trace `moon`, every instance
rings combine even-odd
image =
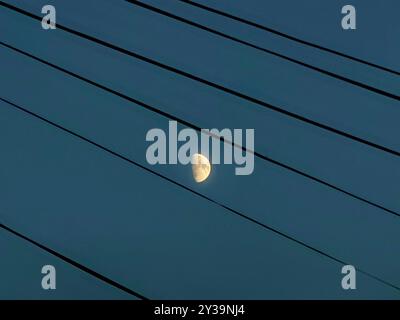
[[[192,170],[193,176],[196,182],[200,183],[206,180],[209,176],[211,172],[211,166],[209,161],[206,157],[201,154],[195,153],[192,157]]]

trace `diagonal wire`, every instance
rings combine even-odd
[[[185,3],[199,8],[225,17],[251,26],[271,33],[275,34],[279,36],[293,41],[308,46],[346,58],[355,61],[359,63],[364,64],[377,69],[400,76],[400,72],[359,58],[316,44],[293,36],[287,34],[277,30],[260,24],[228,13],[199,3],[195,1],[191,0],[177,0]]]
[[[295,113],[286,110],[281,107],[273,105],[240,92],[234,90],[184,71],[131,51],[97,38],[58,24],[57,23],[57,28],[85,39],[114,50],[126,55],[180,75],[187,78],[227,93],[265,108],[269,109],[287,116],[312,125],[333,133],[358,142],[379,150],[396,156],[400,156],[400,152],[392,149],[364,139],[359,137],[313,120]],[[0,1],[0,5],[39,21],[41,21],[41,17],[7,3]]]
[[[253,44],[247,41],[237,38],[216,30],[203,25],[181,17],[161,9],[142,2],[137,0],[124,0],[129,3],[143,8],[170,18],[184,23],[219,36],[233,41],[241,44],[283,59],[312,70],[348,83],[371,92],[388,97],[397,101],[400,101],[400,96],[396,94],[380,89],[352,79],[342,76],[315,66],[306,63],[276,52]]]
[[[35,56],[31,54],[0,41],[0,45],[1,45],[19,53],[66,74],[117,96],[123,99],[136,104],[144,108],[161,115],[166,118],[176,121],[199,132],[202,132],[201,128],[187,121],[163,111],[136,99],[128,96],[113,89],[107,87],[94,81],[72,72]],[[268,157],[262,154],[232,142],[228,140],[224,140],[224,143],[232,144],[234,147],[239,148],[244,151],[252,153],[259,158],[278,166],[300,175],[306,178],[354,198],[362,202],[366,203],[393,215],[400,217],[400,214],[383,206],[338,187],[332,184],[281,162]],[[222,137],[212,133],[211,137],[219,139]]]
[[[110,149],[69,129],[65,128],[60,125],[41,116],[31,111],[8,100],[0,97],[0,100],[6,103],[11,108],[17,109],[44,122],[49,125],[65,132],[98,148],[106,152],[147,172],[171,183],[187,191],[224,209],[231,214],[238,216],[276,234],[310,250],[318,254],[343,265],[348,265],[348,263],[306,243],[291,236],[268,225],[250,217],[245,214],[238,211],[215,200],[182,184],[139,163],[126,157],[125,156]],[[357,268],[359,272],[377,281],[393,288],[400,292],[400,287],[397,286],[372,274],[361,269]],[[51,250],[50,248],[45,251]],[[5,225],[0,225],[1,227]]]
[[[149,299],[138,293],[105,276],[85,266],[46,246],[45,246],[7,226],[0,222],[0,228],[7,231],[24,240],[60,259],[67,263],[96,278],[108,284],[142,300],[149,300]],[[9,104],[9,102],[1,98],[0,100]]]

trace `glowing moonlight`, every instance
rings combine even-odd
[[[206,180],[210,174],[211,170],[211,166],[209,160],[204,156],[197,153],[193,155],[192,160],[192,170],[193,176],[196,182],[200,183]]]

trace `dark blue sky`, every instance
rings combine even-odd
[[[359,272],[357,280],[358,289],[352,292],[341,290],[341,264],[236,215],[223,208],[44,123],[0,102],[0,140],[3,152],[0,162],[0,221],[150,298],[399,298],[398,291]],[[152,128],[168,128],[168,119],[2,46],[0,86],[1,96],[86,137],[250,217],[396,286],[400,286],[398,249],[400,225],[399,217],[262,159],[256,158],[254,174],[245,177],[235,176],[233,165],[216,166],[206,183],[197,186],[192,180],[190,166],[149,166],[145,160],[146,132]],[[204,128],[255,128],[255,150],[264,155],[396,212],[400,212],[398,185],[400,162],[398,157],[264,108],[257,104],[162,69],[62,31],[43,31],[40,22],[1,7],[0,32],[2,41],[124,94]],[[399,152],[398,101],[368,91],[121,1],[54,1],[59,23],[259,99]],[[391,9],[383,11],[382,4],[354,0],[358,15],[357,31],[343,31],[340,26],[340,1],[253,1],[201,1],[207,4],[319,44],[398,70],[399,46],[394,40],[400,25],[393,15],[400,6],[396,1],[385,1]],[[151,0],[147,2],[262,45],[398,94],[399,77],[339,58],[224,19],[179,2]],[[11,267],[20,259],[25,268],[36,271],[39,263],[48,264],[55,260],[5,234],[0,242],[13,262],[3,265],[1,275],[16,277],[20,269]],[[77,298],[86,298],[98,286],[104,287],[96,297],[122,297],[119,292],[91,279],[84,283]],[[76,271],[61,262],[58,277],[71,279],[69,290],[57,291],[58,297],[68,297],[79,284]],[[39,15],[43,1],[6,1]],[[27,296],[44,298],[40,285],[30,278],[26,285]],[[8,297],[0,287],[0,297]],[[19,295],[14,287],[11,297]]]

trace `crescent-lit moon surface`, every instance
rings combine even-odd
[[[206,180],[209,176],[211,172],[211,165],[208,159],[204,156],[197,153],[193,155],[192,160],[192,170],[193,176],[196,182],[200,183]]]

